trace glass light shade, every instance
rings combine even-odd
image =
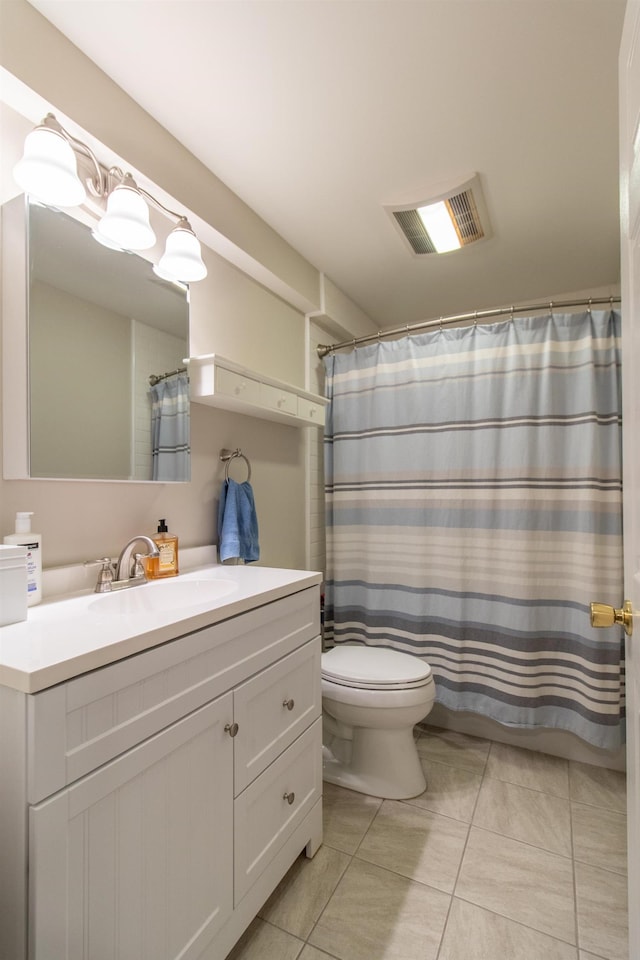
[[[119,184],[109,195],[105,214],[98,225],[96,232],[112,244],[123,249],[138,250],[148,249],[155,244],[156,238],[149,221],[149,210],[144,199],[134,186]]]
[[[119,252],[126,252],[125,248],[124,248],[110,240],[105,236],[100,234],[97,228],[96,228],[91,231],[92,238],[106,248]]]
[[[460,248],[461,244],[445,202],[441,201],[416,209],[438,253],[444,253]]]
[[[182,221],[167,237],[165,251],[159,262],[158,267],[160,274],[185,282],[192,282],[200,280],[207,276],[207,269],[202,259],[200,245],[198,240],[186,221]]]
[[[23,190],[45,204],[62,208],[80,205],[86,198],[85,189],[77,173],[76,156],[69,142],[57,131],[45,126],[38,126],[26,136],[23,158],[14,167],[13,174],[16,181]]]
[[[177,286],[186,292],[188,289],[187,284],[177,278],[173,275],[168,273],[162,269],[159,264],[153,264],[152,269],[153,273],[162,279]]]

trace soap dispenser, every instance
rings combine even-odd
[[[163,517],[159,522],[156,535],[152,537],[159,551],[159,557],[151,558],[147,561],[146,571],[148,579],[156,579],[175,576],[179,573],[178,562],[178,537],[168,532],[166,521]]]
[[[17,512],[15,522],[15,533],[4,537],[4,544],[22,546],[26,548],[27,577],[27,605],[32,606],[38,604],[42,599],[42,535],[31,532],[31,520],[32,512]]]

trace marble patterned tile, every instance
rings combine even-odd
[[[382,800],[368,796],[325,782],[323,786],[323,842],[327,845],[350,854],[354,853],[380,807]]]
[[[607,808],[620,813],[626,813],[626,777],[624,773],[589,764],[571,761],[569,768],[571,799],[575,801]]]
[[[575,870],[579,947],[610,960],[627,960],[628,954],[627,881],[625,877],[588,865],[576,862]]]
[[[514,746],[493,742],[490,751],[485,772],[490,777],[565,798],[569,798],[568,773],[568,760]]]
[[[472,826],[455,890],[456,896],[553,937],[575,944],[575,912],[572,863],[570,859]]]
[[[302,941],[260,919],[256,918],[229,954],[225,960],[297,960],[304,945]]]
[[[574,946],[462,900],[454,897],[439,955],[439,960],[523,960],[577,960],[577,952]]]
[[[309,943],[341,960],[436,960],[450,902],[449,896],[430,887],[407,879],[368,863],[354,859],[344,875],[336,891],[309,937]]]
[[[457,767],[461,767],[480,774],[484,771],[491,743],[490,741],[447,730],[436,728],[427,729],[423,728],[417,743],[418,752],[421,757],[438,761]]]
[[[456,768],[436,761],[421,759],[427,782],[427,790],[419,796],[403,802],[421,807],[468,823],[471,819],[482,780],[480,775],[465,769]]]
[[[356,854],[357,857],[448,893],[453,891],[469,828],[467,824],[402,802],[394,801],[384,801]]]
[[[568,800],[506,782],[485,777],[480,792],[473,819],[474,825],[545,849],[567,857],[572,856],[570,804]]]
[[[259,916],[285,931],[304,940],[307,938],[316,921],[332,895],[351,858],[347,855],[323,844],[311,861],[302,855],[297,859],[274,892],[259,912]]]
[[[573,802],[571,805],[573,837],[574,859],[624,875],[627,871],[627,820],[625,815],[611,810]]]

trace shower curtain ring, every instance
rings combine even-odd
[[[589,298],[588,303],[588,312],[589,316],[591,316],[592,310],[592,298]]]
[[[442,315],[439,319],[439,329],[441,333],[443,329],[443,318]]]
[[[473,322],[474,328],[477,327],[477,316],[478,312],[477,309],[474,313],[474,318]]]
[[[550,301],[549,304],[550,315],[553,320],[553,301]]]
[[[510,318],[511,322],[514,322],[514,305],[511,305],[510,310]]]

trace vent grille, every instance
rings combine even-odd
[[[484,234],[473,195],[472,191],[469,190],[447,199],[446,203],[451,215],[460,241],[463,246],[483,238]]]
[[[423,255],[437,254],[437,249],[429,234],[417,209],[439,202],[444,202],[454,227],[461,247],[492,237],[492,231],[478,173],[463,181],[459,181],[444,192],[432,194],[430,198],[410,205],[398,206],[386,205],[385,209],[392,218],[396,228],[400,231],[414,254]]]
[[[393,215],[412,248],[416,254],[426,254],[435,253],[436,249],[427,232],[420,217],[415,209],[411,210],[393,211]]]

